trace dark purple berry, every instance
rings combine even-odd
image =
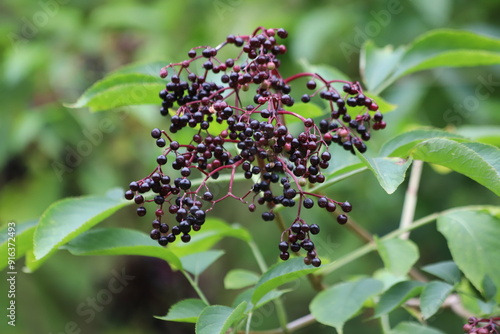
[[[338,223],[343,225],[343,224],[347,223],[348,219],[347,215],[341,214],[337,217],[337,221]]]

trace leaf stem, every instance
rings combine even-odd
[[[198,285],[192,278],[185,270],[181,270],[182,273],[186,278],[198,295],[202,301],[204,301],[207,305],[211,305],[210,304]]]
[[[410,177],[408,187],[406,191],[400,223],[400,229],[403,229],[410,225],[414,218],[415,211],[417,203],[417,195],[422,172],[423,161],[419,160],[414,160],[413,163]],[[405,240],[409,238],[409,231],[400,235],[400,238]]]

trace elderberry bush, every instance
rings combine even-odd
[[[302,210],[317,207],[334,213],[339,207],[343,213],[337,215],[337,222],[344,225],[353,206],[348,202],[341,202],[307,190],[308,185],[325,182],[325,172],[333,158],[330,146],[335,144],[354,154],[356,150],[364,154],[373,130],[385,129],[386,125],[375,101],[365,96],[359,83],[325,78],[315,73],[299,73],[286,78],[282,76],[280,56],[286,53],[287,47],[280,42],[289,35],[285,29],[267,29],[260,27],[250,35],[240,36],[229,35],[224,42],[215,47],[201,46],[189,50],[187,60],[164,67],[160,72],[161,77],[169,80],[159,94],[162,104],[159,112],[169,120],[151,131],[151,135],[163,151],[156,159],[157,167],[144,178],[130,183],[124,197],[138,204],[137,215],[146,216],[146,202],[157,204],[150,237],[164,247],[180,238],[184,242],[190,242],[192,231],[198,231],[203,227],[207,213],[223,200],[233,198],[247,205],[250,212],[254,212],[257,205],[266,206],[261,218],[266,222],[276,219],[274,209],[279,205],[296,210],[297,216],[282,233],[278,247],[281,260],[287,260],[292,252],[297,253],[302,249],[306,254],[303,262],[317,267],[321,264],[312,237],[320,232],[320,226],[315,223],[308,224],[301,217]],[[326,101],[329,111],[322,119],[316,120],[289,110],[297,98],[303,103],[310,103],[313,99]],[[210,189],[210,179],[217,179],[223,172],[229,175],[227,194],[216,198]],[[253,186],[238,194],[234,183],[237,173],[254,182]],[[296,97],[292,94],[292,85],[304,85],[310,93]],[[186,130],[194,133],[187,142],[178,141],[175,134]],[[222,48],[234,48],[234,57],[223,59],[218,56]],[[293,118],[301,122],[301,131],[291,131],[286,124]],[[341,92],[333,87],[337,83],[344,84]],[[151,191],[155,194],[151,198],[145,195]],[[172,171],[167,172],[167,165],[171,166]],[[201,179],[196,185],[194,178]]]

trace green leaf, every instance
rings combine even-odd
[[[375,313],[373,317],[379,317],[392,311],[401,305],[409,299],[419,294],[423,287],[424,283],[416,281],[404,281],[394,285],[382,295],[378,303],[375,308]]]
[[[270,291],[261,298],[255,306],[251,301],[252,296],[256,288],[251,288],[246,290],[241,293],[235,298],[233,302],[233,306],[238,306],[241,302],[246,301],[247,303],[247,312],[252,311],[250,310],[255,310],[263,306],[269,302],[276,299],[280,297],[284,294],[293,290],[289,289],[285,289],[279,290],[275,289]]]
[[[373,41],[367,40],[362,47],[360,55],[360,71],[363,81],[368,89],[373,92],[381,92],[383,89],[383,83],[395,70],[405,51],[405,47],[400,47],[395,49],[391,46],[386,46],[382,48],[377,48]]]
[[[34,233],[34,254],[36,259],[39,260],[53,253],[59,247],[95,225],[99,223],[121,208],[132,203],[123,199],[123,194],[120,189],[115,191],[109,192],[107,196],[89,196],[73,198],[67,198],[53,203],[42,215]]]
[[[443,29],[431,31],[419,37],[412,43],[404,47],[400,47],[394,50],[390,47],[379,49],[370,41],[366,42],[362,50],[360,65],[364,80],[370,91],[380,92],[396,80],[401,77],[415,72],[440,67],[459,67],[492,65],[500,63],[500,40],[465,31]]]
[[[316,319],[320,323],[336,328],[339,333],[342,333],[343,326],[345,322],[355,316],[357,312],[361,309],[366,300],[382,291],[383,287],[383,283],[377,280],[371,278],[367,278],[354,282],[346,282],[335,285],[317,294],[310,304],[310,309],[311,313]]]
[[[448,132],[442,130],[430,128],[421,129],[404,132],[404,133],[395,137],[384,144],[379,155],[383,156],[387,156],[407,158],[409,156],[411,149],[415,147],[419,143],[426,140],[430,139],[439,138],[447,138],[466,139],[458,135]]]
[[[242,269],[234,269],[227,273],[224,279],[224,285],[225,289],[239,289],[250,286],[256,284],[259,279],[259,275],[251,271]]]
[[[135,230],[123,228],[97,228],[81,234],[69,242],[64,248],[74,255],[84,256],[82,255],[135,255],[155,257],[166,261],[174,269],[182,269],[181,261],[170,249],[160,246],[147,235],[141,232]]]
[[[38,221],[30,221],[30,222],[15,224],[14,228],[16,233],[9,232],[9,225],[7,224],[0,229],[0,270],[2,270],[8,266],[9,257],[9,253],[12,253],[12,248],[15,248],[15,259],[19,259],[29,250],[33,248],[33,235]],[[9,267],[8,271],[12,271]]]
[[[125,106],[147,104],[158,104],[160,100],[158,96],[159,92],[165,88],[165,84],[159,76],[139,73],[119,73],[110,75],[92,85],[74,104],[67,105],[71,108],[78,108],[87,107],[94,111],[100,111]]]
[[[437,329],[425,326],[418,323],[412,322],[401,322],[389,333],[392,334],[446,334],[441,331]]]
[[[422,160],[426,162],[437,164],[451,169],[467,176],[494,192],[496,195],[500,196],[500,149],[496,147],[484,144],[471,142],[458,142],[448,139],[442,138],[426,140],[416,146],[411,153],[414,159]]]
[[[247,302],[243,302],[234,309],[226,306],[215,305],[205,308],[201,313],[196,324],[196,334],[225,334],[234,323],[242,319],[247,306]]]
[[[201,275],[201,273],[225,253],[223,250],[210,250],[206,251],[193,254],[187,255],[181,258],[182,265],[185,270],[196,276]]]
[[[426,284],[424,287],[420,297],[420,306],[423,318],[428,319],[437,312],[445,300],[448,295],[452,292],[453,286],[447,283],[439,281],[434,281]]]
[[[173,253],[180,257],[208,250],[214,245],[225,237],[233,237],[241,240],[245,242],[252,240],[249,232],[244,228],[236,224],[230,225],[220,219],[212,218],[208,218],[202,228],[199,232],[193,233],[191,241],[188,243],[175,243],[168,246]]]
[[[453,285],[459,283],[461,279],[461,273],[455,262],[451,261],[444,261],[422,267],[421,270],[431,274]]]
[[[500,146],[500,126],[492,126],[494,125],[484,126],[471,125],[469,126],[462,126],[456,130],[457,134],[458,134],[474,141],[492,145],[496,146]]]
[[[500,286],[500,265],[493,265],[498,263],[499,253],[498,243],[500,239],[500,220],[498,209],[494,207],[494,210],[483,209],[473,210],[465,208],[450,211],[440,216],[437,221],[438,230],[445,236],[453,259],[463,273],[480,292],[484,293],[483,281],[485,276],[489,276],[497,287]],[[496,300],[500,303],[500,293],[497,293]]]
[[[165,316],[155,316],[155,318],[162,320],[168,321],[181,322],[192,323],[196,323],[199,317],[202,312],[208,305],[203,301],[199,299],[185,299],[173,305]]]
[[[273,289],[286,283],[297,279],[317,270],[318,268],[305,265],[302,258],[294,258],[284,262],[278,263],[270,267],[261,277],[257,283],[251,302],[255,304],[266,294]]]
[[[496,296],[497,292],[497,288],[494,282],[489,275],[486,275],[483,280],[482,284],[484,293],[484,296],[486,300],[491,300]]]
[[[395,193],[398,187],[405,179],[406,171],[412,163],[412,159],[406,159],[394,157],[384,157],[372,158],[361,153],[357,150],[355,150],[357,155],[360,159],[374,174],[382,188],[389,194]]]
[[[376,240],[378,251],[382,259],[387,270],[397,276],[403,276],[407,274],[411,268],[419,258],[419,252],[417,247],[411,240],[393,239],[390,239],[382,241]]]

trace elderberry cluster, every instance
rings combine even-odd
[[[500,324],[500,317],[494,317],[487,319],[482,319],[474,317],[470,317],[468,320],[468,323],[463,326],[464,333],[475,334],[499,334]]]
[[[145,202],[154,202],[157,206],[150,236],[164,246],[176,240],[178,235],[183,242],[190,242],[190,232],[200,230],[205,222],[206,214],[219,202],[230,197],[247,205],[250,212],[256,211],[256,204],[267,207],[261,216],[264,221],[275,220],[274,208],[278,205],[285,207],[297,207],[297,218],[283,231],[279,245],[281,259],[287,260],[291,252],[306,251],[305,264],[321,265],[311,235],[319,234],[320,228],[317,224],[308,224],[300,218],[301,208],[310,209],[315,205],[333,213],[339,205],[344,213],[337,215],[337,222],[344,225],[348,219],[346,214],[352,210],[350,202],[341,202],[307,191],[307,185],[325,182],[325,173],[332,158],[329,147],[333,142],[353,153],[357,150],[364,154],[371,130],[385,129],[386,125],[375,101],[364,95],[360,83],[326,79],[316,73],[300,73],[284,79],[279,70],[281,63],[278,57],[287,52],[286,46],[277,41],[288,36],[287,30],[258,28],[252,35],[238,36],[230,35],[217,47],[204,46],[190,49],[187,60],[164,67],[160,72],[161,78],[171,78],[159,95],[162,100],[161,115],[169,117],[168,130],[153,129],[151,135],[163,152],[156,160],[158,165],[151,174],[130,184],[125,197],[138,203],[137,214],[143,217],[146,213]],[[328,111],[322,119],[315,120],[290,109],[295,103],[290,83],[305,80],[305,88],[312,92],[300,96],[301,103],[309,103],[314,99],[327,105]],[[230,175],[227,193],[217,197],[210,191],[210,179],[216,179],[225,172]],[[253,181],[253,186],[240,196],[233,193],[234,181],[240,177]],[[219,59],[218,55],[221,49],[233,45],[238,51],[233,58]],[[292,120],[302,123],[300,131],[291,131],[287,125]],[[189,140],[180,142],[175,139],[179,131],[189,132]],[[152,199],[144,197],[150,190],[155,194]],[[175,223],[165,216],[167,212],[175,218]],[[340,83],[341,91],[334,88]]]

